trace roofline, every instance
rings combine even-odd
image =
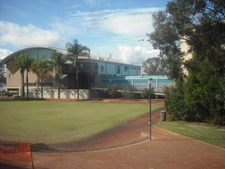
[[[35,47],[30,47],[19,50],[15,52],[14,52],[6,57],[1,61],[2,64],[6,64],[8,60],[9,60],[16,56],[24,51],[31,49],[41,49],[42,48],[47,49],[51,49],[56,51],[57,52],[63,53],[62,52],[62,51],[66,53],[63,54],[67,53],[67,50],[63,49],[57,48],[46,46],[39,46]]]
[[[35,47],[30,47],[22,49],[12,53],[0,61],[1,64],[5,64],[10,60],[24,51],[31,49],[40,49],[42,48],[46,49],[50,49],[54,50],[59,53],[66,54],[67,54],[67,50],[66,49],[62,49],[53,47],[45,46],[37,46]],[[116,60],[109,58],[101,57],[94,58],[97,56],[93,55],[92,54],[93,58],[92,58],[90,54],[90,58],[87,58],[93,61],[102,62],[109,62],[114,63],[127,65],[131,65],[135,66],[140,67],[139,65],[124,63],[117,60]],[[81,59],[88,59],[81,56],[80,60]],[[100,58],[101,58],[101,59],[99,59]],[[104,59],[102,60],[101,60],[102,59]]]

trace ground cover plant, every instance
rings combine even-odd
[[[48,144],[69,142],[85,138],[126,122],[144,114],[148,113],[149,108],[149,104],[134,104],[112,103],[102,103],[80,102],[69,102],[47,101],[0,101],[0,140],[19,141],[29,141],[32,143],[43,143]],[[152,110],[157,109],[163,105],[152,105]]]
[[[179,134],[182,135],[198,140],[215,145],[225,147],[225,128],[221,128],[210,126],[201,125],[191,124],[182,123],[174,122],[160,122],[155,125],[155,126],[171,131]]]

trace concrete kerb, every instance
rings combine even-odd
[[[85,150],[79,150],[65,151],[61,150],[57,151],[51,150],[46,151],[42,150],[43,151],[35,152],[36,153],[43,153],[47,154],[50,153],[48,154],[55,153],[80,153],[84,152],[82,153],[89,152],[95,152],[102,151],[113,150],[122,148],[132,146],[141,144],[145,142],[149,141],[149,138],[145,138],[145,139],[132,143],[118,146],[106,148],[99,149]]]

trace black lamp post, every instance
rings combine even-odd
[[[151,121],[151,88],[152,78],[150,78],[149,80],[148,78],[149,86],[149,104],[150,112],[149,110],[150,119],[150,123],[149,121],[150,127],[150,141],[151,139],[151,133],[152,135],[151,126],[152,126]]]

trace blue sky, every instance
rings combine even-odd
[[[91,55],[103,57],[109,57],[111,53],[112,58],[128,63],[140,64],[141,50],[142,52],[142,61],[150,57],[157,56],[158,51],[153,49],[151,45],[147,40],[146,33],[150,33],[153,31],[152,22],[152,14],[160,10],[164,10],[167,2],[167,0],[0,0],[0,60],[11,53],[24,48],[34,46],[50,46],[65,49],[65,43],[74,41],[72,39],[77,39],[80,44],[88,46],[91,50]],[[145,40],[141,42],[137,40],[143,39]]]

